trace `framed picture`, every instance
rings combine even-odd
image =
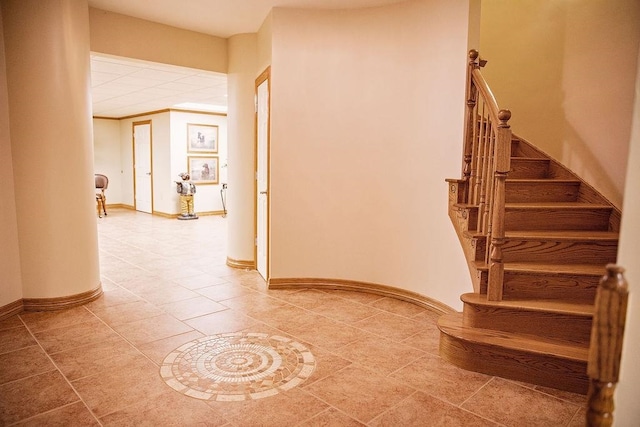
[[[188,156],[188,169],[191,180],[194,184],[198,185],[219,184],[219,158],[212,156],[207,157],[203,156],[193,157],[195,156]]]
[[[187,124],[187,151],[190,153],[218,153],[218,126],[211,125]]]

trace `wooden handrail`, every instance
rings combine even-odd
[[[628,285],[623,275],[624,269],[610,263],[607,267],[607,273],[600,281],[595,300],[595,310],[592,327],[588,364],[588,373],[590,380],[586,421],[588,427],[610,427],[613,423],[613,417],[614,405],[613,396],[619,377],[620,363],[628,299]]]
[[[505,241],[504,222],[506,178],[510,169],[511,131],[508,122],[511,116],[510,110],[500,108],[480,69],[487,62],[480,59],[479,53],[472,49],[469,53],[469,61],[467,75],[467,103],[464,139],[463,177],[465,192],[463,196],[466,203],[478,206],[478,226],[476,231],[486,237],[488,243],[485,260],[489,268],[487,299],[494,301],[502,300],[504,269],[502,257],[502,247]]]

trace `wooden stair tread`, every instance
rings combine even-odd
[[[587,241],[591,240],[596,241],[611,241],[618,240],[619,237],[619,233],[610,231],[584,230],[566,230],[562,231],[554,230],[535,230],[531,231],[506,231],[504,236],[508,239],[546,240],[580,240]]]
[[[597,264],[550,264],[542,263],[508,262],[504,264],[505,272],[535,272],[543,274],[561,274],[588,275],[600,277],[605,274],[605,266]],[[488,265],[483,261],[474,261],[475,268],[480,271],[488,271]]]
[[[569,179],[547,178],[507,178],[506,181],[516,183],[562,183],[577,184],[581,184],[581,180]]]
[[[586,317],[593,317],[594,308],[592,304],[572,303],[559,301],[545,300],[515,300],[487,301],[487,295],[475,293],[466,293],[461,296],[461,300],[465,303],[483,306],[487,306],[507,308],[518,310],[534,311],[543,312],[565,314]]]
[[[479,343],[542,355],[552,355],[557,357],[586,363],[588,359],[588,348],[580,345],[535,337],[528,335],[477,328],[467,327],[463,326],[463,317],[462,313],[452,313],[441,316],[438,320],[438,327],[444,333],[455,337],[461,340]]]
[[[601,209],[603,210],[612,209],[612,206],[599,204],[595,204],[580,202],[521,202],[517,203],[506,203],[504,208],[521,209],[538,209],[542,208],[559,209]],[[466,207],[472,207],[471,205]]]
[[[605,273],[605,266],[594,264],[561,264],[527,263],[505,263],[505,271],[512,272],[520,272],[533,271],[544,274],[564,274],[587,275],[602,277]]]

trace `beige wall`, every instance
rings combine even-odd
[[[22,298],[22,289],[17,224],[13,174],[12,155],[10,135],[7,87],[3,29],[2,18],[2,12],[0,9],[0,68],[2,72],[0,76],[0,187],[2,191],[2,201],[0,205],[0,240],[2,246],[0,260],[0,307],[4,306]]]
[[[469,1],[424,0],[365,10],[339,11],[273,9],[272,26],[271,238],[271,278],[315,277],[358,280],[393,286],[420,293],[460,308],[459,294],[471,290],[469,274],[457,239],[447,216],[447,186],[444,178],[460,176],[465,72],[469,17]]]
[[[572,0],[568,1],[536,0],[483,0],[480,53],[489,62],[484,71],[501,107],[512,109],[512,131],[534,143],[580,175],[617,205],[621,206],[624,187],[633,103],[636,63],[640,41],[640,3],[636,0]]]
[[[118,204],[122,203],[122,169],[120,160],[121,156],[120,133],[120,124],[119,120],[104,119],[97,119],[93,118],[94,150],[94,169],[95,173],[105,174],[109,179],[109,186],[106,192],[107,200],[107,204]]]
[[[230,260],[254,262],[255,218],[254,187],[255,181],[254,168],[255,148],[255,134],[254,127],[255,117],[254,84],[259,72],[257,67],[258,47],[258,34],[237,34],[229,38],[228,102],[229,106],[228,124],[229,128],[229,185],[227,193],[228,197],[228,234],[227,255]]]
[[[224,73],[227,73],[227,40],[222,38],[177,28],[103,10],[90,8],[91,51],[121,56]]]
[[[626,277],[629,283],[630,296],[623,349],[620,383],[616,395],[616,409],[614,414],[615,426],[637,426],[640,419],[640,405],[638,405],[638,387],[640,383],[640,367],[637,362],[637,357],[640,352],[640,300],[640,265],[638,261],[640,257],[640,193],[637,188],[640,181],[640,170],[636,164],[640,164],[640,59],[635,88],[635,106],[631,140],[628,163],[627,183],[624,200],[622,224],[622,234],[620,242],[618,263],[626,269]]]

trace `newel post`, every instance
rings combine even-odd
[[[588,364],[588,374],[590,378],[590,382],[586,420],[589,427],[608,427],[613,424],[614,398],[615,387],[619,377],[620,363],[628,299],[628,285],[623,275],[624,269],[610,263],[607,267],[607,273],[601,280],[597,290],[591,336]]]
[[[511,130],[508,121],[512,115],[509,110],[499,110],[498,115],[499,123],[497,127],[497,133],[495,149],[495,161],[493,194],[492,219],[490,242],[490,253],[487,297],[488,301],[502,301],[503,290],[504,268],[502,247],[505,242],[505,229],[504,224],[506,192],[506,180],[510,167],[511,145]]]
[[[464,203],[468,203],[470,194],[472,168],[473,144],[475,117],[474,113],[477,100],[477,89],[473,83],[472,70],[479,68],[478,60],[479,54],[478,50],[473,49],[469,51],[469,59],[467,71],[466,98],[467,96],[465,115],[463,171],[463,178],[465,185]]]

